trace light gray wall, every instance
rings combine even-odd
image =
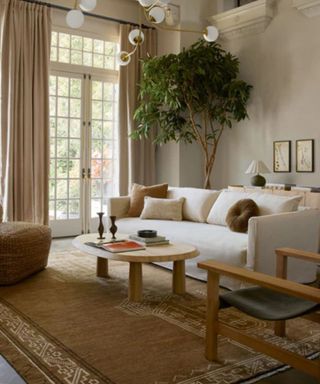
[[[212,179],[214,186],[219,188],[232,184],[248,184],[251,176],[243,174],[252,159],[262,159],[272,171],[273,163],[273,140],[292,140],[292,172],[288,174],[284,173],[274,173],[266,175],[268,182],[291,183],[319,186],[320,182],[319,172],[320,168],[320,124],[319,120],[320,108],[320,17],[308,18],[293,8],[291,0],[276,0],[277,8],[276,15],[264,33],[233,40],[229,43],[224,44],[224,48],[228,49],[239,57],[241,65],[241,77],[254,86],[248,110],[251,119],[238,124],[231,130],[226,131],[219,148]],[[295,173],[295,140],[315,138],[315,173]]]

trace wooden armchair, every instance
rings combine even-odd
[[[298,258],[303,260],[320,264],[320,254],[287,248],[276,249],[277,261],[277,277],[267,275],[213,261],[200,262],[197,267],[208,270],[207,297],[206,342],[205,356],[210,361],[217,360],[217,338],[218,334],[226,336],[285,363],[320,380],[320,360],[313,361],[281,348],[238,331],[219,321],[218,316],[220,301],[233,306],[250,315],[262,319],[275,321],[275,334],[279,336],[285,336],[285,320],[296,317],[320,309],[320,289],[286,280],[287,270],[287,261],[288,257]],[[258,286],[229,292],[219,297],[219,275],[226,275]]]

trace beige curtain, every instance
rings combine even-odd
[[[120,195],[127,195],[130,187],[132,183],[136,183],[148,185],[154,184],[155,180],[155,146],[152,142],[152,138],[139,140],[130,140],[129,135],[135,128],[135,123],[133,119],[134,112],[138,105],[138,86],[141,76],[141,59],[147,58],[147,55],[153,56],[156,55],[157,45],[157,35],[155,30],[149,29],[143,29],[145,40],[136,53],[131,58],[130,65],[120,68],[119,97],[119,140],[120,150],[119,154],[120,162],[120,178],[119,187]],[[128,35],[131,30],[136,28],[129,25],[120,25],[120,50],[130,52],[133,47],[128,40]]]
[[[1,73],[2,77],[1,92],[2,99],[1,114],[1,179],[4,213],[4,220],[17,221],[25,221],[48,224],[48,190],[49,156],[49,92],[48,87],[51,26],[50,11],[48,7],[43,5],[27,3],[20,0],[7,0],[4,18],[2,45],[2,58]]]

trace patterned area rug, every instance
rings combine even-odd
[[[251,383],[282,368],[283,364],[223,337],[219,337],[219,363],[210,363],[204,359],[204,324],[206,300],[204,283],[188,279],[187,284],[188,295],[180,296],[171,294],[171,273],[160,268],[148,265],[143,265],[144,279],[144,299],[142,303],[131,303],[126,299],[127,287],[128,264],[119,262],[110,262],[110,280],[95,277],[95,258],[76,251],[52,253],[49,266],[46,270],[15,286],[0,288],[0,352],[28,384],[48,383],[87,384],[213,384]],[[222,319],[226,324],[303,355],[316,357],[320,344],[320,323],[306,318],[288,321],[288,339],[274,336],[271,324],[248,317],[231,308],[220,312]]]

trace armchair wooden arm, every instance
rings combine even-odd
[[[291,257],[304,260],[307,261],[318,263],[320,264],[320,254],[315,253],[291,248],[279,248],[275,250],[277,256],[282,257]]]
[[[228,276],[247,282],[258,285],[287,294],[296,296],[308,300],[315,301],[316,303],[320,303],[320,289],[308,286],[298,283],[286,280],[282,278],[270,276],[259,272],[256,272],[237,267],[232,266],[219,262],[210,260],[204,262],[198,263],[198,267],[214,273],[218,275],[222,274]]]

